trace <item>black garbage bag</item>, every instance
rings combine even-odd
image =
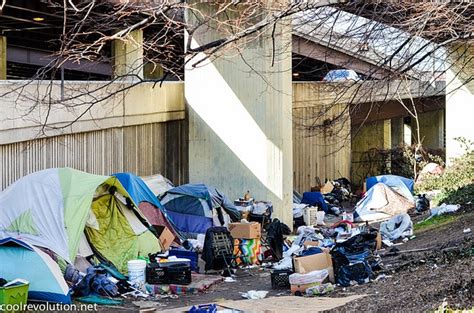
[[[416,207],[416,211],[419,212],[423,212],[429,209],[430,207],[430,203],[428,199],[426,198],[426,194],[421,195],[421,194],[417,196],[415,201]]]
[[[291,229],[285,224],[281,222],[276,218],[266,227],[267,233],[267,241],[270,247],[273,257],[277,260],[282,260],[283,251],[284,235],[288,235],[291,233]]]
[[[375,258],[373,252],[376,246],[376,242],[377,232],[368,232],[356,235],[341,243],[337,243],[331,252],[335,269],[336,283],[337,283],[344,287],[349,286],[351,281],[355,281],[361,284],[368,281],[373,275],[373,271],[375,267],[379,267],[379,265]]]

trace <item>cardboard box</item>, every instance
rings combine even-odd
[[[305,241],[303,244],[305,248],[310,247],[319,247],[320,242],[318,241]]]
[[[295,294],[296,292],[300,292],[305,295],[306,289],[322,284],[319,282],[314,282],[316,283],[304,284],[297,284],[299,285],[294,284],[290,285],[290,290],[292,294]]]
[[[229,230],[233,238],[242,239],[253,239],[260,238],[261,236],[261,227],[260,223],[254,222],[250,223],[230,223],[228,227]]]
[[[164,251],[168,250],[175,238],[174,234],[165,226],[159,225],[153,225],[157,232],[158,236],[158,238]]]
[[[376,250],[380,250],[382,247],[382,240],[380,232],[377,233],[376,242]]]
[[[331,255],[330,255],[328,250],[325,248],[323,253],[301,257],[295,257],[293,260],[293,264],[295,273],[299,273],[303,274],[308,273],[312,271],[318,270],[327,269],[329,274],[329,281],[335,284],[335,279]]]

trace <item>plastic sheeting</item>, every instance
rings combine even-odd
[[[366,183],[367,192],[374,186],[379,183],[382,183],[392,188],[409,200],[413,199],[414,182],[413,179],[406,178],[401,176],[393,175],[378,175],[380,176],[375,176],[367,178]]]
[[[356,221],[370,221],[383,219],[387,219],[395,215],[407,213],[408,210],[414,207],[414,201],[408,200],[390,187],[382,183],[378,183],[370,189],[362,199],[356,205],[354,217]]]
[[[100,228],[97,230],[92,228],[86,227],[85,231],[93,247],[100,252],[101,255],[114,264],[121,273],[127,273],[127,262],[141,256],[146,256],[150,253],[155,253],[160,251],[159,241],[151,232],[141,225],[143,228],[137,227],[138,219],[129,221],[124,213],[128,209],[112,195],[104,195],[93,202],[92,209],[97,218]],[[144,230],[137,234],[136,231]]]
[[[381,223],[380,228],[380,233],[384,239],[395,240],[400,238],[407,237],[413,235],[413,224],[409,215],[407,214],[401,214],[396,216],[385,222]]]

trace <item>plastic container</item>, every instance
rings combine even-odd
[[[127,264],[128,270],[129,282],[134,283],[145,283],[146,279],[146,273],[145,275],[146,265],[146,261],[144,260],[129,260]]]
[[[189,264],[190,263],[182,263],[180,264],[174,264],[169,266],[165,269],[167,276],[167,280],[169,284],[186,285],[190,284],[192,280],[191,270]]]
[[[292,270],[273,270],[271,273],[271,283],[272,289],[290,288],[289,276],[293,273]]]
[[[7,287],[0,287],[0,304],[4,304],[17,305],[22,306],[23,304],[27,304],[29,283],[25,283],[25,284],[9,286]],[[19,307],[21,311],[21,309],[23,308]]]
[[[189,259],[191,268],[191,270],[195,272],[199,272],[198,261],[198,256],[197,252],[180,249],[173,249],[169,250],[169,256],[175,256],[179,258]]]
[[[167,284],[168,282],[165,268],[161,267],[159,263],[148,263],[146,267],[146,279],[147,283],[152,284]]]
[[[324,211],[317,211],[316,214],[316,225],[325,225],[324,221],[325,213]]]

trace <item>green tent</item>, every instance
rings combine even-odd
[[[0,193],[0,239],[10,237],[20,237],[31,244],[49,249],[71,264],[74,260],[77,254],[81,238],[85,232],[88,243],[94,252],[113,263],[121,272],[125,273],[127,261],[136,258],[140,255],[144,256],[161,250],[158,239],[148,230],[149,225],[146,219],[139,211],[124,188],[116,178],[112,177],[95,175],[68,168],[55,168],[41,171],[25,176]]]

